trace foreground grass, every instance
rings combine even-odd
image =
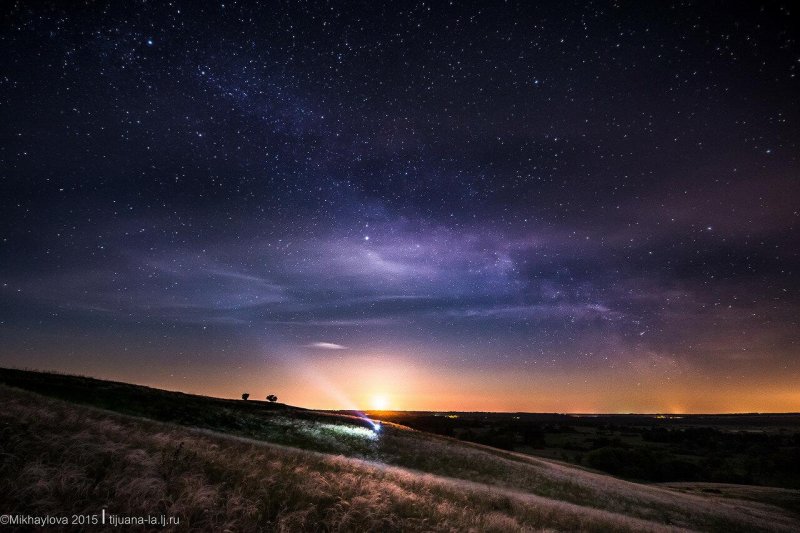
[[[174,422],[225,432],[226,436],[126,417],[47,399],[18,390],[0,389],[0,401],[8,405],[0,417],[3,424],[0,436],[3,481],[21,477],[20,485],[2,485],[0,501],[14,501],[29,512],[26,502],[50,501],[51,510],[66,511],[55,506],[52,481],[67,467],[69,481],[91,488],[65,489],[64,495],[85,493],[85,506],[120,500],[107,484],[128,472],[122,467],[130,456],[143,458],[149,477],[136,483],[157,491],[146,501],[174,510],[185,504],[187,520],[200,520],[189,501],[197,494],[213,494],[210,504],[217,521],[201,522],[202,526],[226,527],[227,520],[234,520],[233,529],[373,529],[506,530],[547,528],[573,530],[648,530],[672,527],[712,531],[798,530],[798,516],[770,505],[709,492],[687,493],[657,486],[636,484],[552,462],[387,425],[380,434],[372,433],[361,420],[305,411],[198,397],[68,376],[57,376],[76,399],[108,407],[116,386],[132,387],[129,394],[143,402],[160,401],[166,394],[180,409],[177,415],[154,405],[137,407],[133,401],[117,398],[117,410],[145,409],[181,419]],[[24,373],[41,388],[58,393],[59,387],[44,388],[50,374]],[[284,521],[302,511],[309,513],[304,526]],[[262,441],[301,447],[307,451],[269,446]],[[68,451],[86,445],[85,454],[72,458]],[[254,513],[228,507],[239,500]],[[195,479],[196,488],[175,481],[187,477]],[[318,454],[313,451],[345,455],[349,458]],[[24,493],[40,485],[43,493]],[[66,463],[58,463],[62,447]],[[127,496],[119,505],[128,510]],[[355,514],[362,522],[350,522]]]
[[[681,492],[695,494],[712,494],[722,497],[760,502],[780,507],[790,511],[800,516],[800,491],[796,490],[747,485],[698,482],[670,482],[661,485]]]
[[[400,531],[419,530],[442,531],[510,531],[528,529],[607,531],[659,531],[663,526],[607,512],[451,480],[341,457],[285,448],[135,419],[43,398],[32,394],[0,388],[3,461],[0,465],[0,498],[7,513],[66,515],[98,513],[100,505],[115,513],[137,515],[165,514],[181,518],[180,530],[237,531],[273,530],[278,531]]]

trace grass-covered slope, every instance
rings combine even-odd
[[[118,513],[161,513],[183,517],[182,527],[221,530],[472,530],[658,530],[674,528],[740,531],[773,530],[793,531],[800,526],[797,516],[773,506],[707,493],[689,494],[662,487],[637,484],[547,461],[464,443],[388,424],[377,434],[359,419],[250,402],[219,400],[66,376],[0,370],[0,397],[0,499],[18,512],[62,514],[95,511],[101,504]],[[107,409],[169,422],[162,423],[71,403],[96,404]],[[64,403],[19,389],[33,389],[72,400]],[[124,388],[134,400],[109,399]],[[176,407],[173,411],[137,402],[159,402]]]

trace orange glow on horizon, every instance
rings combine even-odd
[[[389,399],[384,395],[380,394],[376,395],[372,398],[371,406],[372,410],[384,411],[389,409]]]
[[[318,358],[301,363],[289,358],[284,362],[271,361],[260,366],[231,369],[223,365],[199,367],[113,366],[102,361],[73,360],[70,366],[49,369],[195,394],[235,399],[248,392],[254,400],[264,400],[267,394],[276,394],[282,403],[313,409],[382,411],[387,410],[432,411],[539,412],[586,414],[615,413],[657,413],[671,415],[702,413],[800,412],[800,393],[791,372],[781,376],[760,375],[756,368],[734,381],[712,375],[713,369],[703,372],[689,372],[666,379],[656,373],[632,373],[625,368],[591,370],[552,368],[546,370],[457,368],[451,363],[422,363],[401,355],[348,354],[331,358]],[[730,373],[730,367],[721,372]]]
[[[719,384],[710,388],[706,376],[685,376],[683,380],[663,381],[654,376],[639,375],[632,377],[620,371],[596,371],[588,378],[577,379],[572,372],[556,369],[547,374],[512,370],[487,372],[468,368],[453,373],[448,367],[415,363],[400,357],[358,356],[343,359],[315,361],[310,367],[351,403],[347,404],[310,384],[309,379],[295,373],[296,367],[290,366],[278,375],[272,372],[270,382],[280,382],[278,397],[287,403],[308,408],[333,409],[436,411],[548,412],[581,414],[618,413],[660,413],[674,415],[698,413],[800,412],[800,396],[788,379],[784,382],[752,379],[748,384]],[[238,398],[242,392],[223,385],[210,383],[204,393],[233,398]],[[257,378],[242,376],[255,384],[249,388],[257,389]]]

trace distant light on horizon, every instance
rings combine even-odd
[[[389,406],[389,402],[388,398],[384,395],[377,395],[372,398],[372,409],[381,411],[382,410],[387,410]]]

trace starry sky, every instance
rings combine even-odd
[[[800,131],[798,8],[789,2],[188,2],[15,2],[4,2],[0,44],[0,365],[55,370],[225,397],[277,395],[290,404],[324,408],[368,407],[380,395],[390,408],[583,412],[800,411],[799,279]]]

